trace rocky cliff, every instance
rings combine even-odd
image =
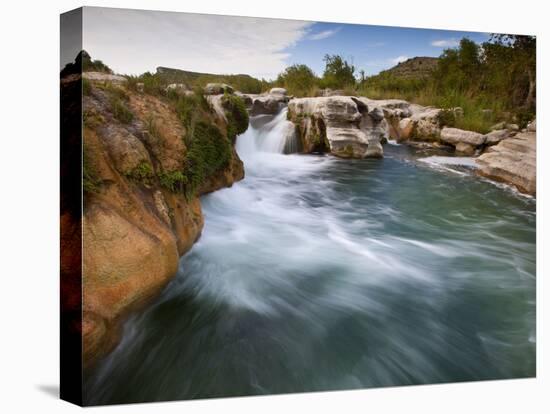
[[[220,99],[222,112],[216,111],[201,94],[171,94],[160,96],[143,93],[139,85],[129,85],[125,78],[96,73],[83,73],[83,164],[84,205],[82,221],[83,256],[83,319],[82,326],[84,364],[89,366],[112,349],[119,339],[120,323],[128,313],[155,297],[177,272],[179,257],[189,250],[200,235],[204,222],[199,199],[200,195],[232,184],[244,177],[243,165],[233,147],[235,136],[248,126],[248,118],[239,97],[229,96]]]

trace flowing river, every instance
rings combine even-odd
[[[155,303],[126,322],[123,339],[115,351],[85,380],[85,400],[88,405],[347,389],[535,376],[535,200],[476,177],[470,171],[471,159],[434,157],[406,146],[386,145],[383,160],[343,160],[330,156],[285,154],[280,127],[287,114],[283,113],[258,129],[252,127],[238,139],[237,149],[245,165],[246,179],[202,198],[205,228],[194,248],[181,259],[179,273]]]

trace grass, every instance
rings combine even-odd
[[[101,180],[97,171],[92,163],[91,159],[91,155],[88,147],[84,144],[83,149],[82,178],[83,190],[85,194],[99,193],[100,190]]]
[[[82,78],[82,91],[83,95],[88,96],[92,95],[91,94],[92,88],[91,82],[88,80],[90,79]]]
[[[111,97],[111,107],[112,113],[115,119],[124,124],[128,124],[132,121],[134,116],[132,112],[128,109],[125,103],[120,99],[115,96]]]
[[[141,161],[138,165],[131,170],[132,171],[125,172],[125,176],[137,182],[142,183],[149,186],[152,182],[155,175],[152,167],[150,163],[146,161]]]
[[[159,181],[161,186],[175,193],[178,192],[185,192],[185,186],[188,181],[186,176],[180,171],[169,171],[167,172],[163,172],[158,175]]]

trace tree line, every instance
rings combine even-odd
[[[536,105],[536,38],[532,36],[493,34],[486,43],[478,44],[466,38],[462,39],[457,47],[444,50],[438,60],[437,66],[430,75],[418,78],[412,77],[405,78],[394,75],[391,70],[368,77],[340,55],[324,55],[325,68],[321,76],[317,76],[307,65],[297,64],[290,66],[280,73],[272,85],[285,87],[294,96],[318,96],[323,88],[340,89],[345,94],[351,95],[355,94],[376,98],[400,98],[426,105],[445,107],[461,106],[472,120],[474,129],[485,129],[489,123],[504,117],[519,118],[520,123],[534,116]]]

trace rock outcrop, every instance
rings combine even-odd
[[[381,108],[373,105],[365,98],[359,98],[343,96],[321,97],[292,99],[289,103],[288,108],[289,120],[297,125],[304,152],[329,152],[334,155],[344,158],[378,158],[383,156],[381,141],[388,133],[388,126]]]
[[[250,113],[252,116],[265,115],[275,115],[288,103],[291,98],[287,94],[286,88],[272,88],[269,93],[257,95],[250,94],[246,95],[251,100],[250,109]]]
[[[520,191],[532,195],[536,195],[536,132],[532,131],[527,131],[516,134],[516,136],[502,140],[496,145],[492,146],[484,153],[476,159],[478,167],[477,172],[480,175],[498,181],[510,184],[516,187]]]
[[[123,76],[102,72],[84,72],[82,75],[83,78],[89,80],[89,81],[108,82],[119,84],[123,84],[127,83],[127,78]]]
[[[440,140],[445,143],[455,146],[456,151],[465,155],[473,155],[476,148],[484,144],[486,139],[484,135],[476,132],[463,130],[455,128],[444,127],[440,133]]]
[[[198,97],[179,97],[197,103],[193,116],[192,131],[177,113],[175,103],[155,96],[132,91],[120,82],[104,84],[106,80],[84,74],[93,84],[83,98],[84,128],[84,208],[82,220],[83,258],[83,320],[82,325],[84,365],[90,366],[115,346],[119,338],[119,324],[128,313],[155,297],[177,272],[179,257],[190,249],[199,236],[204,222],[198,197],[202,194],[227,186],[244,177],[243,165],[228,138],[231,115],[223,114],[223,108],[208,109],[201,105]],[[199,162],[212,164],[200,166]]]

